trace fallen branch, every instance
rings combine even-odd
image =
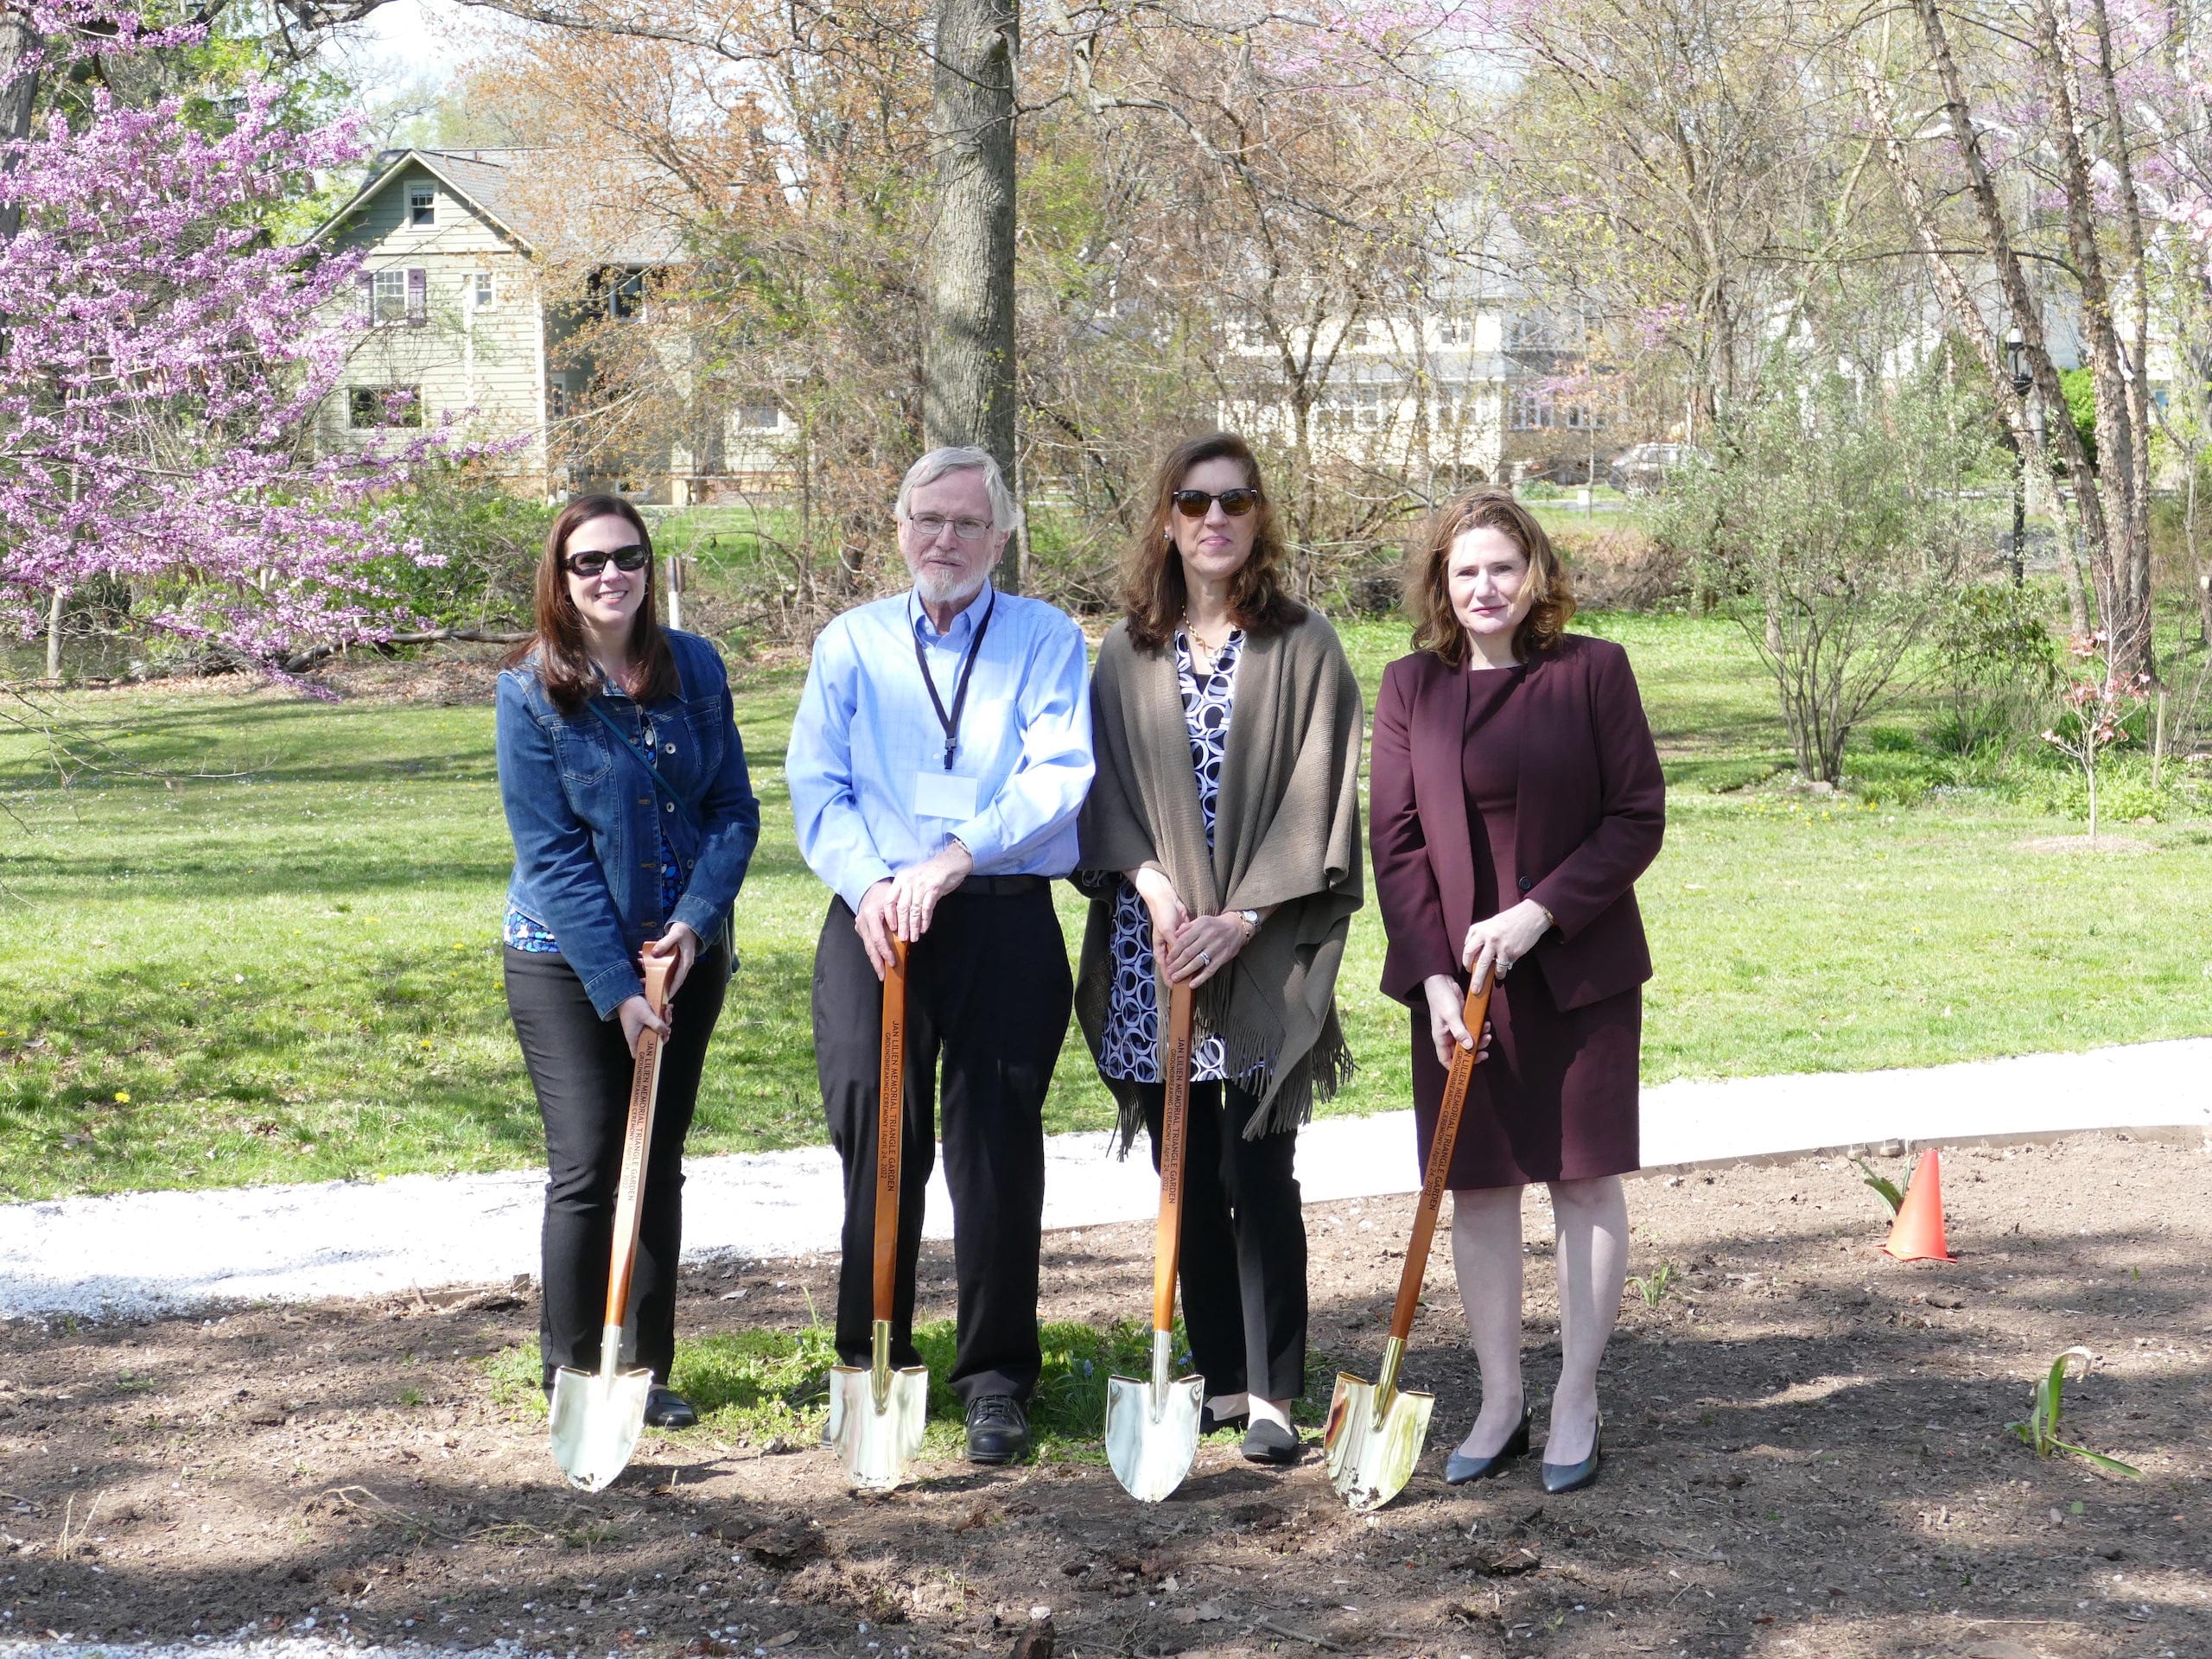
[[[1268,1616],[1262,1615],[1255,1621],[1256,1626],[1325,1650],[1340,1652],[1344,1651],[1341,1645],[1323,1637],[1278,1622]]]
[[[433,644],[448,641],[501,645],[519,645],[533,636],[529,632],[505,632],[474,627],[443,628],[392,634],[382,639],[365,642],[374,649]],[[300,673],[351,647],[341,645],[322,645],[279,658],[276,664],[283,672]]]

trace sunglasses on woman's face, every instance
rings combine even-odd
[[[593,550],[569,555],[564,561],[564,568],[572,574],[587,578],[599,576],[611,560],[618,569],[626,572],[635,572],[646,567],[652,558],[649,550],[642,544],[633,544],[607,551]]]
[[[1251,512],[1261,499],[1260,492],[1250,488],[1234,488],[1217,493],[1192,489],[1178,490],[1170,497],[1175,510],[1185,518],[1197,519],[1204,518],[1214,504],[1218,503],[1223,512],[1230,517],[1241,517]]]

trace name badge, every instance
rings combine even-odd
[[[935,818],[963,823],[976,815],[976,780],[973,778],[935,769],[923,769],[915,773],[914,812],[917,818]]]

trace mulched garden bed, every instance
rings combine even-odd
[[[1847,1163],[1812,1161],[1634,1181],[1632,1285],[1606,1378],[1605,1472],[1592,1491],[1547,1499],[1529,1465],[1466,1493],[1444,1488],[1437,1473],[1475,1406],[1449,1260],[1434,1262],[1408,1380],[1438,1392],[1436,1426],[1414,1484],[1380,1516],[1355,1518],[1333,1497],[1315,1455],[1287,1473],[1248,1468],[1222,1436],[1172,1501],[1141,1508],[1079,1445],[1010,1471],[938,1461],[896,1495],[855,1498],[804,1436],[652,1435],[613,1491],[586,1497],[557,1484],[537,1407],[501,1382],[495,1357],[534,1337],[534,1307],[509,1290],[264,1310],[135,1327],[0,1326],[0,1636],[121,1640],[289,1630],[472,1647],[505,1641],[562,1654],[1010,1655],[1045,1606],[1058,1655],[1952,1656],[1993,1659],[2212,1654],[2206,1362],[2212,1347],[2212,1161],[2202,1147],[2105,1138],[1951,1154],[1944,1168],[1955,1264],[1904,1267],[1880,1257],[1881,1209]],[[1317,1413],[1334,1363],[1373,1376],[1411,1198],[1311,1210]],[[829,1304],[833,1262],[712,1263],[687,1276],[681,1331],[789,1331]],[[1049,1236],[1046,1317],[1105,1323],[1144,1314],[1149,1224]],[[2006,1431],[2056,1352],[2079,1344],[2098,1356],[2092,1376],[2068,1389],[2066,1437],[2140,1466],[2140,1480],[2036,1457]],[[1528,1376],[1538,1419],[1556,1357],[1547,1211],[1532,1194]],[[949,1314],[950,1252],[929,1248],[924,1315]]]

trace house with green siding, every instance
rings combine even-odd
[[[409,149],[379,153],[360,188],[314,236],[323,246],[366,251],[353,302],[367,325],[353,350],[344,386],[323,408],[318,439],[326,448],[372,441],[379,432],[456,420],[474,438],[523,441],[502,462],[520,492],[556,497],[582,487],[619,487],[641,499],[681,505],[729,493],[734,455],[747,475],[772,466],[780,412],[755,397],[719,416],[708,441],[663,442],[602,473],[563,435],[578,420],[592,379],[588,329],[645,317],[652,276],[683,259],[681,239],[647,210],[636,169],[575,167],[556,152],[522,149]],[[556,283],[582,270],[588,281]]]

